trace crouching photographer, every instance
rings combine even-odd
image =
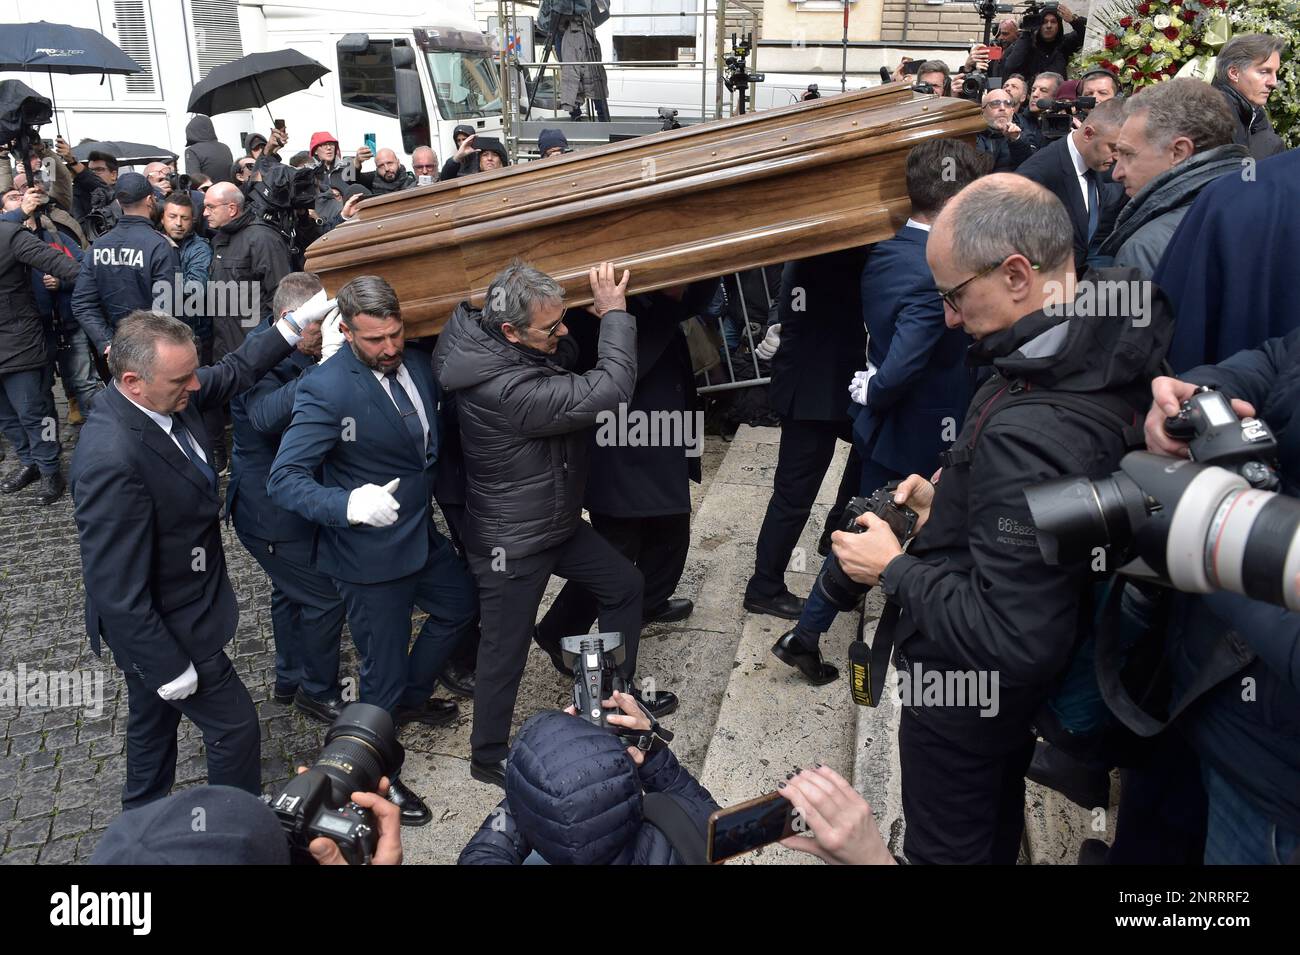
[[[1150,386],[1172,334],[1172,316],[1163,296],[1144,284],[1147,296],[1104,296],[1102,281],[1128,288],[1141,277],[1133,270],[1096,270],[1076,283],[1070,221],[1062,203],[1040,186],[1018,176],[994,174],[975,181],[948,203],[933,225],[926,252],[951,327],[962,327],[976,339],[969,360],[992,367],[994,374],[975,395],[936,485],[914,474],[895,491],[894,502],[916,512],[915,536],[907,554],[881,517],[868,513],[857,519],[862,532],[833,534],[833,553],[850,580],[881,587],[889,599],[874,636],[870,668],[854,684],[870,684],[877,704],[891,645],[903,704],[900,740],[906,859],[914,863],[1016,863],[1023,829],[1024,777],[1034,751],[1036,715],[1058,685],[1078,640],[1090,627],[1089,600],[1094,572],[1083,558],[1050,566],[1039,553],[1024,485],[1070,474],[1109,475],[1129,448],[1139,446]]]
[[[1158,454],[1189,457],[1187,444],[1167,434],[1164,421],[1195,395],[1196,386],[1210,386],[1233,399],[1231,408],[1242,421],[1226,421],[1228,434],[1239,431],[1241,441],[1259,446],[1260,428],[1251,424],[1254,414],[1276,438],[1277,498],[1262,490],[1248,490],[1238,496],[1240,534],[1222,533],[1214,548],[1217,573],[1211,582],[1222,588],[1202,595],[1181,594],[1176,600],[1167,634],[1173,673],[1172,697],[1181,703],[1203,673],[1234,648],[1240,665],[1186,709],[1180,721],[1183,734],[1199,757],[1208,807],[1204,861],[1208,864],[1272,864],[1296,862],[1300,846],[1300,612],[1300,536],[1294,499],[1300,492],[1300,331],[1236,354],[1217,365],[1197,367],[1178,378],[1157,378],[1153,385],[1154,400],[1145,425],[1149,449]],[[1228,562],[1239,559],[1238,570]]]
[[[267,803],[252,794],[227,786],[202,785],[178,792],[140,808],[126,811],[108,827],[91,860],[94,865],[274,865],[301,864],[340,865],[401,865],[402,857],[400,809],[387,798],[389,774],[398,771],[405,756],[391,718],[384,709],[356,702],[346,707],[327,733],[325,743],[312,768],[299,767],[296,775]]]

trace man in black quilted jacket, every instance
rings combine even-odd
[[[479,588],[482,638],[477,663],[471,769],[472,778],[503,786],[511,720],[540,601],[551,573],[583,584],[598,600],[600,631],[621,633],[627,651],[622,676],[633,677],[641,625],[643,581],[640,571],[581,518],[588,467],[590,434],[599,414],[629,401],[637,378],[636,319],[626,310],[627,271],[617,282],[613,264],[603,263],[589,274],[595,301],[589,309],[601,322],[596,365],[583,375],[568,371],[577,355],[566,340],[564,289],[548,275],[518,260],[499,273],[489,286],[481,314],[462,303],[439,338],[432,362],[444,391],[455,394],[467,477],[464,543]],[[656,717],[677,708],[674,694],[644,693],[641,700]],[[552,655],[556,668],[568,674],[559,654]]]

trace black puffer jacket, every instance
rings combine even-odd
[[[44,323],[34,301],[28,267],[55,275],[66,285],[75,281],[79,272],[78,263],[72,258],[52,248],[18,223],[0,221],[0,373],[9,373],[45,367],[48,359]]]
[[[710,814],[719,808],[710,794],[680,764],[667,747],[647,756],[640,768],[634,765],[623,743],[608,730],[561,712],[551,711],[532,717],[522,728],[510,754],[506,774],[506,798],[495,808],[462,852],[458,863],[472,865],[519,865],[535,850],[549,864],[608,865],[671,865],[681,861],[666,835],[643,816],[643,793],[668,793],[697,825],[702,837]]]
[[[463,303],[440,336],[433,358],[434,371],[445,391],[455,393],[465,459],[467,524],[465,542],[470,552],[486,555],[501,546],[508,558],[524,557],[563,543],[573,534],[581,517],[587,474],[591,429],[600,411],[613,410],[630,399],[637,376],[636,320],[627,312],[611,311],[602,318],[595,368],[582,375],[573,374],[545,355],[518,347],[490,332],[479,320],[478,312]]]
[[[217,229],[211,239],[212,253],[209,281],[238,282],[242,297],[256,290],[259,309],[243,313],[243,306],[252,303],[241,298],[238,308],[226,308],[227,314],[214,316],[214,360],[218,360],[241,344],[249,332],[272,314],[272,301],[280,280],[292,271],[288,243],[278,230],[257,217],[250,204],[239,217]]]
[[[1023,489],[1029,485],[1068,475],[1109,476],[1126,450],[1121,435],[1090,415],[1060,405],[1029,403],[989,412],[1002,389],[1014,385],[1041,393],[1109,394],[1127,403],[1131,422],[1140,424],[1150,404],[1149,382],[1158,372],[1173,331],[1173,317],[1164,294],[1153,288],[1150,306],[1141,317],[1074,317],[1036,312],[972,345],[971,359],[997,372],[972,400],[954,450],[967,449],[979,428],[973,456],[967,465],[945,467],[938,483],[930,517],[907,553],[890,562],[882,577],[883,590],[903,609],[896,633],[899,668],[992,672],[998,675],[1001,708],[996,716],[969,718],[977,711],[958,706],[925,708],[938,731],[971,747],[994,752],[1023,740],[1030,719],[1064,669],[1084,621],[1092,573],[1086,560],[1047,566],[1041,555]],[[1133,269],[1097,269],[1077,285],[1081,297],[1092,282],[1140,282],[1143,274]]]
[[[218,141],[212,121],[207,115],[196,114],[186,126],[185,172],[190,175],[201,173],[211,179],[212,183],[232,181],[233,154],[229,147]]]

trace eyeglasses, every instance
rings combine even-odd
[[[959,296],[966,287],[973,282],[991,273],[1003,264],[1004,259],[989,266],[950,289],[945,291],[940,290],[941,299],[955,312],[960,312]]]
[[[560,319],[544,330],[540,329],[538,331],[544,331],[547,339],[552,338],[557,336],[559,327],[564,324],[567,313],[567,307],[562,313]]]

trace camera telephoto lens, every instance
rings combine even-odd
[[[1071,476],[1048,481],[1026,488],[1024,493],[1037,531],[1038,545],[1046,563],[1052,565],[1089,556],[1093,548],[1100,546],[1123,548],[1132,540],[1135,529],[1146,516],[1146,497],[1134,481],[1121,471],[1109,477],[1094,481],[1084,476]]]
[[[382,777],[396,773],[404,759],[404,751],[397,739],[396,730],[391,716],[386,709],[364,703],[353,703],[344,708],[326,735],[325,743],[314,765],[331,780],[334,798],[346,803],[354,792],[376,792]]]

